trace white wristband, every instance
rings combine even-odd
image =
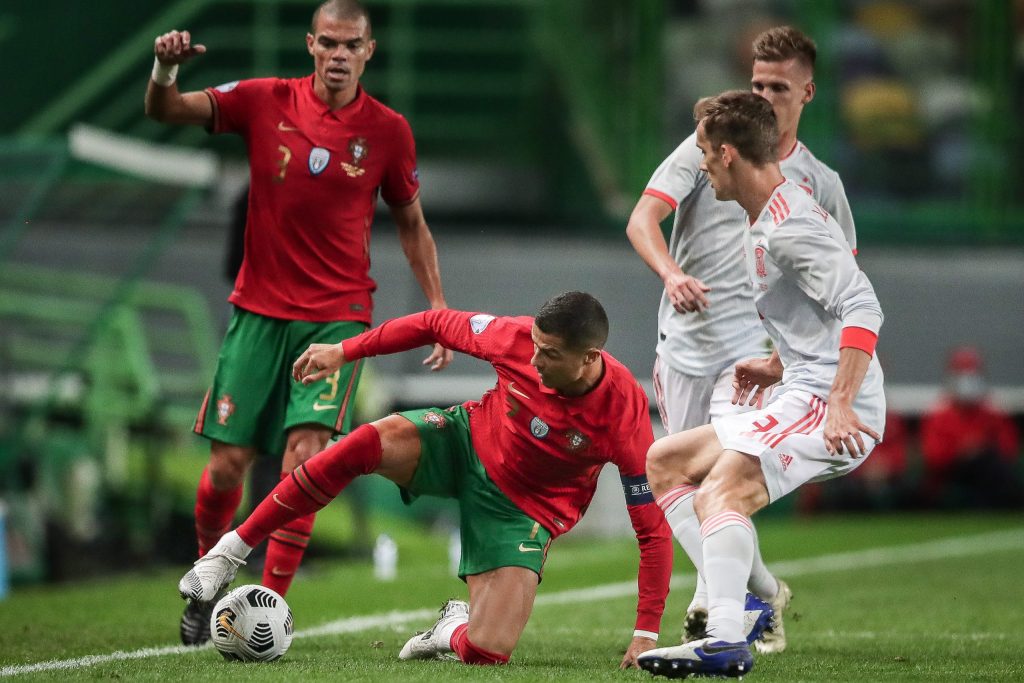
[[[178,64],[168,65],[164,64],[155,58],[151,77],[154,83],[163,87],[168,87],[175,82],[178,70]]]
[[[654,632],[637,629],[633,632],[633,638],[640,637],[647,638],[652,640],[657,641],[659,634]]]

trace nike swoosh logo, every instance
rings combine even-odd
[[[312,407],[314,411],[321,411],[333,409],[337,408],[337,404],[320,404],[319,402],[315,402]]]
[[[293,574],[293,572],[282,571],[275,565],[271,570],[271,574],[275,576],[283,577],[285,576],[289,576]]]
[[[542,548],[527,547],[522,543],[520,543],[518,548],[520,552],[541,552]]]
[[[277,127],[279,131],[288,132],[299,132],[298,128],[286,125],[283,121],[279,122]]]
[[[517,389],[514,382],[510,382],[508,386],[509,391],[523,398],[530,399],[531,397],[520,390]]]
[[[708,655],[735,650],[748,647],[744,644],[730,643],[723,643],[719,645],[707,644],[699,648],[701,651]]]
[[[296,509],[288,505],[279,499],[278,494],[274,493],[273,498],[274,502],[287,509],[294,511]]]

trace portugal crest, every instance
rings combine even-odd
[[[437,429],[442,429],[446,426],[447,420],[442,414],[434,411],[429,411],[423,414],[423,420]]]
[[[310,152],[308,160],[308,167],[312,175],[318,175],[326,169],[330,159],[330,151],[321,147],[313,147]]]
[[[224,394],[216,403],[217,420],[218,424],[226,426],[230,417],[235,411],[236,407],[230,395]]]
[[[359,177],[365,173],[365,169],[360,166],[362,162],[368,155],[369,149],[366,139],[362,137],[358,137],[350,139],[348,148],[352,159],[351,163],[342,162],[341,165],[349,177]]]

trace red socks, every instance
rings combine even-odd
[[[317,454],[284,478],[272,492],[261,502],[250,516],[236,531],[246,545],[255,546],[273,533],[279,542],[290,542],[294,545],[307,542],[312,523],[311,518],[308,527],[293,524],[294,520],[309,516],[328,504],[357,476],[374,472],[380,465],[382,451],[379,433],[370,425],[363,425],[335,444]],[[274,567],[268,548],[267,566],[273,571]],[[298,530],[298,534],[290,533],[281,527]]]
[[[199,483],[194,511],[199,553],[200,557],[204,556],[208,550],[214,546],[224,533],[230,530],[233,519],[242,498],[243,486],[221,491],[214,487],[208,473],[208,469],[204,468]]]
[[[315,519],[315,512],[296,519],[273,532],[269,539],[263,573],[262,585],[275,591],[281,595],[285,595],[300,564],[308,544]],[[288,478],[289,474],[282,474],[282,479]]]
[[[453,650],[459,657],[461,661],[467,664],[487,665],[508,664],[509,656],[486,650],[475,645],[468,639],[468,624],[462,624],[456,628],[452,635],[450,644]]]

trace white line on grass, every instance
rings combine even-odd
[[[771,564],[771,570],[788,577],[802,575],[979,555],[992,552],[1024,548],[1024,527],[964,537],[957,537],[901,546],[884,547],[819,556]],[[118,661],[134,660],[167,655],[192,653],[211,646],[207,644],[198,648],[193,646],[172,646],[115,652],[103,655],[90,655],[73,659],[53,660],[30,664],[0,667],[0,676],[5,677],[47,671],[70,670]],[[421,609],[410,611],[398,611],[341,619],[295,633],[295,639],[359,632],[384,627],[393,627],[416,621],[426,622],[434,616],[436,610]],[[542,606],[590,602],[636,595],[636,581],[628,581],[538,595],[535,605]],[[674,587],[693,581],[692,575],[673,575],[672,583]]]

